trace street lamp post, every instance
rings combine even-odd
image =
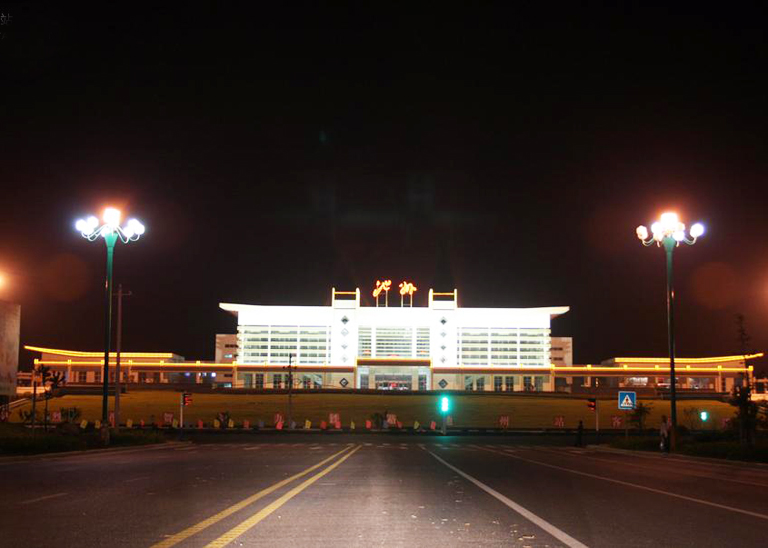
[[[297,366],[292,365],[293,354],[289,352],[289,359],[287,369],[288,373],[287,374],[288,402],[288,411],[287,415],[288,423],[288,429],[293,429],[292,410],[292,402],[293,378],[293,372]]]
[[[668,335],[668,348],[670,364],[670,418],[672,425],[670,440],[670,448],[675,449],[677,428],[676,391],[675,356],[674,310],[673,261],[673,250],[682,243],[693,245],[704,232],[704,226],[700,223],[696,223],[689,228],[690,237],[686,236],[684,223],[680,222],[676,213],[667,212],[662,214],[659,221],[655,222],[651,225],[652,236],[648,235],[648,229],[642,225],[637,227],[636,234],[645,247],[655,244],[659,247],[664,247],[666,258],[667,275],[666,279],[667,287],[667,313]]]
[[[75,227],[87,241],[95,241],[101,236],[106,244],[107,252],[106,279],[105,284],[105,319],[104,342],[104,359],[102,383],[103,387],[102,412],[102,424],[107,425],[108,419],[109,354],[110,350],[112,307],[112,278],[114,249],[118,239],[125,243],[138,240],[145,231],[145,227],[135,219],[130,219],[124,227],[120,227],[121,212],[114,208],[106,208],[102,218],[105,223],[100,226],[99,219],[92,215],[86,219],[81,219],[76,222]]]

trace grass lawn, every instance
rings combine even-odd
[[[478,427],[492,427],[497,425],[498,415],[509,415],[509,428],[553,428],[554,416],[564,416],[565,428],[575,428],[582,419],[586,430],[594,428],[594,415],[587,407],[585,399],[528,396],[524,395],[488,395],[450,394],[452,405],[451,413],[455,426]],[[339,413],[343,426],[347,427],[352,419],[360,427],[375,413],[395,413],[404,426],[411,426],[414,420],[427,425],[431,419],[439,422],[436,395],[340,394],[336,393],[302,394],[293,395],[293,415],[298,424],[309,418],[315,427],[332,412]],[[254,424],[261,420],[271,426],[274,413],[287,413],[287,396],[283,394],[193,394],[192,404],[184,409],[185,422],[195,422],[199,419],[210,424],[219,412],[228,411],[238,425],[246,418]],[[160,422],[165,412],[179,414],[179,392],[153,390],[149,391],[132,391],[121,396],[121,422],[131,419],[137,424],[141,418],[148,424],[153,420]],[[708,423],[712,429],[720,429],[722,418],[733,417],[734,408],[722,402],[709,400],[687,400],[678,402],[679,424],[689,426],[684,412],[686,408],[708,411],[710,416]],[[83,418],[92,421],[101,417],[101,396],[69,395],[49,400],[49,411],[65,407],[79,407]],[[612,415],[624,415],[624,411],[617,411],[616,398],[599,401],[600,428],[610,428]],[[669,415],[669,402],[660,400],[642,400],[653,405],[651,414],[646,420],[647,427],[654,428],[658,426],[662,414]],[[19,422],[18,411],[14,410],[11,421]],[[42,412],[42,404],[38,402],[38,412]],[[32,408],[30,403],[24,409]],[[114,405],[111,397],[110,408]]]

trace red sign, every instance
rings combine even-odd
[[[365,423],[365,428],[367,429],[371,429],[372,427],[372,421],[370,420],[366,420]]]
[[[509,416],[500,416],[499,419],[499,426],[502,428],[507,428],[509,425]]]
[[[333,425],[340,424],[340,417],[339,413],[329,413],[329,418],[328,422]]]
[[[323,430],[327,429],[327,425],[326,421],[321,421],[320,426],[321,430]]]
[[[386,418],[387,422],[388,425],[392,426],[396,426],[397,422],[397,418],[396,414],[394,414],[388,413]]]
[[[246,429],[250,429],[250,421],[246,419],[246,420],[243,421],[243,428]]]
[[[274,419],[273,423],[276,425],[284,420],[282,415],[281,413],[277,413],[274,415]]]
[[[623,423],[623,419],[621,416],[613,415],[611,417],[611,423],[613,428],[621,428]]]
[[[278,430],[282,430],[283,428],[283,422],[281,419],[280,421],[276,423],[275,428]]]
[[[61,422],[61,412],[59,411],[53,411],[51,414],[51,421],[55,423],[57,423]]]
[[[553,421],[555,427],[561,427],[561,428],[565,426],[565,423],[564,416],[555,416]]]
[[[436,428],[436,423],[435,421],[431,421],[430,425],[430,429],[433,430],[437,429]]]
[[[200,419],[198,419],[197,423],[197,427],[198,429],[202,429],[204,426],[204,424],[202,420]]]

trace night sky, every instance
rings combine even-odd
[[[80,7],[67,1],[52,7],[29,3],[0,3],[0,11],[13,16],[0,30],[0,176],[3,198],[0,219],[0,268],[6,278],[0,297],[22,304],[22,344],[89,350],[102,349],[104,244],[86,242],[73,228],[74,220],[113,203],[147,224],[144,239],[116,249],[115,281],[133,292],[124,309],[124,350],[173,351],[191,359],[213,359],[215,332],[235,332],[235,318],[218,309],[218,303],[329,305],[331,289],[361,289],[367,304],[376,278],[409,279],[419,287],[414,304],[425,307],[428,290],[458,290],[462,307],[571,306],[571,311],[553,323],[553,335],[574,336],[575,363],[596,363],[611,356],[666,355],[664,252],[639,244],[634,227],[652,222],[665,208],[677,210],[685,222],[704,221],[709,232],[695,245],[677,250],[678,356],[722,355],[739,352],[734,316],[743,313],[754,350],[768,350],[768,142],[766,13],[735,4],[607,7],[598,3],[321,3],[187,4]]]

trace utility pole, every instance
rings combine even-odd
[[[598,400],[599,399],[595,398],[595,425],[596,439],[596,443],[599,443],[599,409]]]
[[[293,354],[289,353],[288,373],[287,377],[288,389],[288,428],[292,429],[293,425],[292,414],[292,395],[293,383],[292,362],[292,358]]]
[[[125,296],[132,296],[131,291],[123,292],[122,287],[119,283],[117,295],[117,322],[116,345],[116,353],[115,372],[116,376],[115,383],[115,402],[114,407],[115,427],[119,429],[120,421],[120,403],[121,381],[121,348],[122,326],[122,298]]]
[[[36,405],[37,383],[37,369],[33,368],[32,376],[33,382],[32,408],[32,418],[31,416],[32,434],[33,438],[35,437],[36,427],[35,423],[36,411]]]

